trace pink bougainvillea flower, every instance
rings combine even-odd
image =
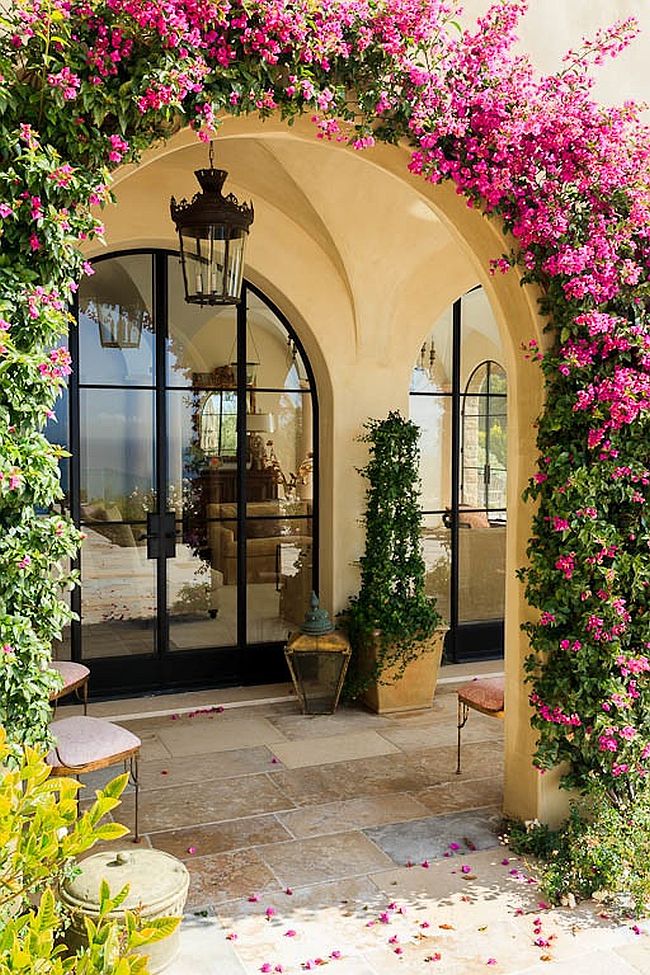
[[[497,964],[497,962],[496,958],[491,957],[486,961],[486,965],[492,966]]]
[[[291,887],[287,887],[284,892],[285,894],[290,896],[293,895],[293,891]]]
[[[288,929],[288,930],[284,932],[284,936],[292,938],[296,936],[297,932],[293,929]]]
[[[461,848],[460,844],[456,842],[453,842],[449,844],[449,849],[454,852],[460,850]]]
[[[426,869],[429,869],[430,865],[429,861],[425,859],[421,862],[421,866]]]
[[[248,901],[252,903],[257,903],[260,899],[259,895],[257,893],[253,893],[248,896]]]
[[[461,873],[466,874],[472,873],[471,872],[471,868],[468,864],[463,864],[461,867]]]
[[[269,906],[265,910],[265,914],[267,919],[269,920],[275,916],[277,912],[274,908]]]
[[[342,955],[342,954],[340,950],[336,949],[331,952],[329,957],[335,960],[341,959]]]
[[[259,971],[265,975],[267,974],[265,973],[270,973],[272,970],[272,965],[268,962],[266,962],[261,965]]]
[[[192,855],[196,853],[196,848],[195,846],[191,846],[187,848],[187,853],[188,853]]]
[[[238,935],[234,932],[229,932],[226,936],[226,940],[232,941],[236,941],[238,939]]]

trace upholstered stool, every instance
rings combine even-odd
[[[88,684],[90,673],[90,669],[82,664],[70,661],[51,661],[49,665],[50,669],[57,671],[63,679],[63,686],[50,694],[50,701],[56,702],[61,698],[75,692],[77,697],[83,703],[83,713],[87,716],[88,698]]]
[[[49,726],[56,743],[46,758],[54,775],[72,775],[76,777],[120,763],[124,764],[124,771],[128,772],[135,789],[134,816],[134,842],[139,842],[138,821],[138,801],[139,795],[138,762],[141,740],[125,728],[106,720],[85,716],[76,716],[55,721]]]
[[[487,679],[477,679],[461,687],[458,691],[457,749],[457,762],[456,775],[461,773],[461,732],[468,720],[470,708],[494,718],[503,719],[504,715],[504,678]]]

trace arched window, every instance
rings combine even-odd
[[[506,507],[507,441],[507,384],[505,370],[494,360],[486,360],[475,367],[466,384],[462,404],[462,443],[461,502],[464,506],[482,509],[486,512],[496,511],[503,517]]]
[[[73,456],[66,488],[73,518],[87,535],[80,559],[81,589],[73,594],[73,607],[81,619],[72,626],[72,659],[91,660],[94,686],[108,692],[200,684],[263,683],[283,676],[282,648],[289,631],[302,621],[312,589],[317,589],[317,401],[312,371],[296,334],[285,317],[259,289],[245,281],[239,306],[201,307],[185,303],[178,255],[164,250],[138,250],[99,258],[78,292],[78,327],[70,336],[74,369],[68,396],[69,440]]]

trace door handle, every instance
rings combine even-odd
[[[142,540],[147,539],[147,557],[152,560],[161,557],[166,559],[176,557],[176,539],[175,512],[168,511],[161,514],[149,512],[147,516],[147,532],[142,536]]]

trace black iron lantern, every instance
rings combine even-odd
[[[350,643],[344,634],[336,630],[326,610],[320,608],[317,596],[312,592],[311,606],[299,631],[290,635],[285,650],[285,657],[300,704],[302,712],[306,714],[328,714],[335,712],[343,685],[351,653]]]
[[[170,203],[170,212],[179,236],[180,254],[185,290],[185,298],[188,303],[203,305],[224,305],[235,304],[239,301],[243,276],[245,244],[254,216],[253,206],[249,203],[239,203],[233,194],[224,197],[222,189],[228,174],[225,170],[215,169],[213,165],[213,146],[210,142],[209,168],[194,171],[201,190],[189,202],[185,199],[178,202],[173,196]]]

